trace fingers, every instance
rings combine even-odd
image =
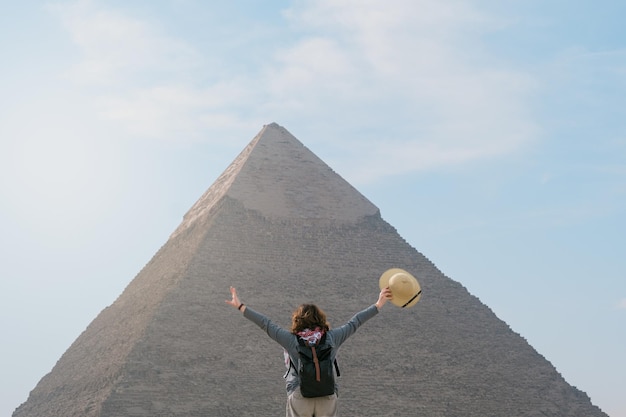
[[[392,298],[392,294],[390,289],[391,288],[387,287],[383,289],[382,288],[380,295],[387,299],[391,299]]]

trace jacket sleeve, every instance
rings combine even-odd
[[[378,314],[379,310],[375,305],[371,305],[371,306],[354,315],[347,323],[335,329],[329,331],[332,335],[335,346],[338,347],[349,337],[355,333],[358,328],[368,320]]]
[[[247,306],[243,314],[249,320],[256,324],[267,333],[269,337],[278,343],[284,348],[288,350],[292,350],[294,344],[297,344],[297,340],[292,333],[280,327],[271,320]]]

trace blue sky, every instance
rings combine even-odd
[[[266,123],[277,122],[292,133],[381,209],[381,214],[414,247],[431,259],[446,275],[463,284],[553,364],[569,383],[586,392],[610,417],[626,417],[626,354],[626,122],[626,2],[438,0],[257,1],[205,2],[197,0],[114,1],[6,2],[0,15],[0,207],[0,321],[4,340],[0,348],[0,414],[9,416],[97,314],[112,303],[179,224],[184,213]]]

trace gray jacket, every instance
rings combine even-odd
[[[297,365],[299,356],[297,349],[298,343],[297,336],[289,331],[282,328],[263,315],[246,306],[243,316],[256,324],[267,333],[270,337],[284,348],[287,352],[292,362]],[[331,354],[331,360],[334,361],[339,348],[347,338],[354,334],[358,328],[368,320],[378,314],[378,308],[374,305],[371,306],[354,315],[347,323],[337,328],[331,329],[326,333],[326,340],[333,348]],[[288,395],[294,392],[299,386],[299,380],[295,370],[292,366],[286,376],[286,388]],[[338,393],[338,386],[335,382],[335,392]]]

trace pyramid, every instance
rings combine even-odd
[[[283,416],[285,404],[283,349],[234,309],[224,304],[230,285],[236,286],[243,302],[289,329],[292,310],[302,302],[315,302],[327,312],[332,326],[344,324],[355,313],[377,301],[379,276],[390,267],[404,268],[418,277],[424,293],[420,302],[409,310],[389,304],[343,345],[338,356],[341,368],[339,409],[342,416],[540,416],[585,417],[606,416],[585,394],[567,383],[554,367],[459,283],[445,276],[433,263],[406,242],[371,203],[287,131],[277,124],[268,124],[258,134],[184,216],[182,223],[115,301],[93,320],[31,392],[26,402],[16,409],[12,417]]]

